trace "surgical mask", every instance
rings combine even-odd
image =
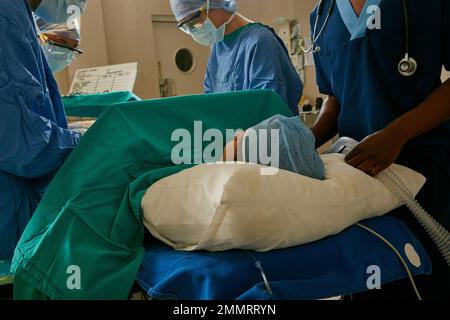
[[[194,40],[200,44],[206,46],[211,46],[219,42],[223,41],[225,36],[226,26],[233,20],[237,13],[232,14],[229,20],[220,27],[216,28],[212,21],[209,18],[209,7],[208,9],[208,16],[205,22],[201,26],[197,27],[191,31],[191,35]]]
[[[65,69],[69,65],[71,64],[75,56],[75,52],[67,48],[59,47],[55,45],[47,43],[44,43],[42,46],[43,51],[51,69],[52,73],[57,73]]]
[[[73,19],[77,18],[84,12],[86,0],[42,0],[34,13],[46,21],[50,23],[55,23],[59,24],[64,23],[69,23]]]

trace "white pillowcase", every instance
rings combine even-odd
[[[262,166],[253,164],[207,164],[194,167],[159,181],[149,188],[142,200],[142,207],[145,225],[152,235],[175,249],[189,251],[197,250],[222,251],[233,249],[246,249],[258,251],[266,251],[304,244],[338,233],[357,222],[369,218],[383,215],[403,204],[378,180],[346,164],[343,155],[322,155],[327,175],[324,182],[281,170],[275,175],[261,175]],[[405,167],[393,165],[391,169],[400,177],[415,196],[425,184],[425,177]]]

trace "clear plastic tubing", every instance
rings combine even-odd
[[[433,240],[446,261],[448,266],[450,266],[450,233],[431,216],[417,201],[412,193],[408,189],[408,188],[392,170],[388,168],[376,177],[378,179],[395,195],[405,204]],[[350,138],[340,138],[327,153],[340,153],[347,154],[359,143]]]

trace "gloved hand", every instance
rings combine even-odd
[[[87,131],[87,129],[76,129],[71,131],[79,132],[81,135],[82,136],[84,136]]]
[[[69,125],[69,130],[73,131],[77,131],[81,133],[82,136],[86,133],[89,128],[96,122],[94,121],[81,121],[77,122],[71,123]]]

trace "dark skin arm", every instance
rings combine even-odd
[[[332,96],[328,96],[324,102],[320,112],[317,120],[310,130],[314,133],[316,140],[316,147],[318,148],[330,140],[337,135],[338,131],[338,119],[340,111],[340,105],[336,98]]]
[[[403,148],[407,142],[414,138],[424,134],[442,124],[450,119],[450,79],[443,83],[437,90],[420,105],[414,109],[400,117],[394,121],[384,129],[371,135],[366,138],[349,153],[346,158],[347,163],[363,171],[372,176],[376,176],[392,164],[396,162]]]
[[[365,139],[351,152],[347,155],[346,159],[347,163],[363,171],[372,176],[376,176],[396,161],[406,143],[416,137],[426,133],[442,124],[450,119],[450,81],[448,80],[441,86],[424,102],[413,110],[398,118],[384,129],[371,135]],[[365,0],[351,0],[355,12],[359,14],[365,4]]]

